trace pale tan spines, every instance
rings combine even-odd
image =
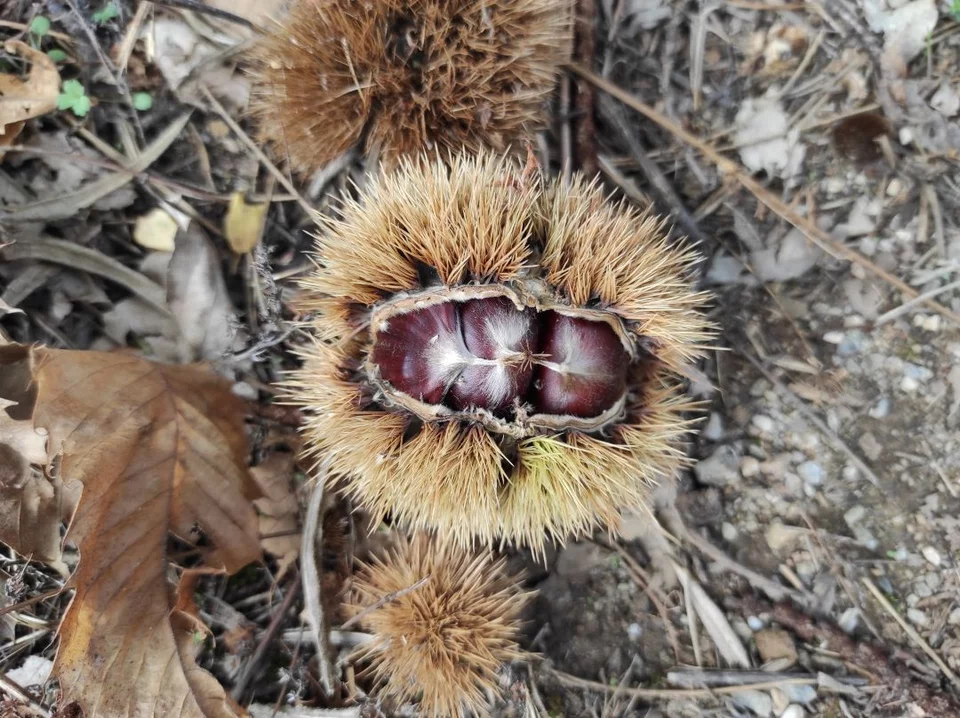
[[[307,310],[324,310],[319,322],[325,332],[352,331],[346,324],[350,306],[375,304],[389,294],[419,289],[418,264],[435,269],[444,284],[451,285],[476,280],[508,282],[517,278],[530,260],[530,227],[539,219],[538,179],[524,179],[517,164],[488,154],[478,157],[459,155],[448,167],[441,163],[402,162],[398,171],[373,177],[361,201],[347,201],[338,218],[322,217],[316,251],[321,268],[301,281],[304,294],[300,305]],[[341,308],[332,312],[330,299]]]
[[[683,462],[683,456],[677,441],[692,428],[685,414],[694,408],[662,371],[645,381],[646,391],[635,395],[626,422],[616,427],[608,439],[573,433],[526,438],[518,444],[516,458],[507,461],[492,435],[480,426],[463,426],[455,422],[423,425],[417,434],[404,440],[408,422],[401,414],[363,408],[362,386],[346,380],[340,368],[346,355],[319,342],[304,350],[305,364],[295,375],[291,388],[298,402],[310,407],[305,427],[313,452],[327,460],[327,483],[332,487],[343,484],[344,490],[373,516],[374,526],[389,514],[400,525],[413,530],[431,530],[461,547],[501,542],[528,546],[541,553],[547,541],[585,535],[597,527],[616,527],[621,507],[643,507],[651,486],[670,477]]]
[[[321,342],[303,351],[307,361],[296,375],[293,398],[308,410],[307,435],[318,456],[330,461],[330,478],[377,518],[389,516],[403,527],[432,530],[458,544],[508,542],[543,549],[544,542],[615,525],[621,508],[642,508],[651,482],[670,476],[683,459],[677,441],[692,427],[684,414],[693,407],[677,393],[675,374],[701,352],[710,335],[706,320],[697,312],[707,298],[694,290],[690,269],[694,254],[668,244],[659,222],[607,201],[599,189],[577,181],[569,190],[523,174],[515,161],[487,156],[455,159],[447,165],[406,162],[397,173],[372,179],[361,199],[347,206],[342,216],[325,224],[318,251],[318,269],[305,280],[302,307],[317,314],[314,325]],[[435,268],[444,283],[504,283],[530,288],[549,301],[603,309],[620,316],[653,356],[641,351],[636,376],[629,381],[627,415],[597,435],[570,431],[522,439],[516,444],[472,422],[428,420],[423,426],[376,394],[362,370],[371,339],[369,325],[372,306],[395,294],[419,289],[419,265]]]
[[[254,89],[251,106],[263,138],[299,172],[312,172],[362,141],[389,163],[403,155],[425,151],[504,150],[546,123],[545,108],[562,64],[569,58],[571,43],[570,3],[566,0],[501,0],[491,3],[464,0],[295,0],[288,17],[257,44],[253,52]]]
[[[611,202],[599,185],[578,178],[567,187],[557,182],[544,197],[547,233],[541,260],[546,280],[561,291],[573,305],[583,305],[598,299],[603,307],[635,323],[635,332],[653,341],[657,358],[675,371],[703,353],[713,335],[709,323],[700,311],[707,299],[707,294],[696,291],[691,269],[697,257],[693,251],[671,243],[665,234],[665,222],[647,213],[642,213],[623,202]]]
[[[374,637],[359,650],[358,658],[369,661],[382,691],[401,703],[419,701],[419,714],[429,718],[460,718],[467,715],[488,716],[485,691],[497,689],[497,668],[521,656],[517,643],[520,613],[533,595],[522,591],[516,580],[505,573],[503,560],[495,561],[485,555],[473,555],[448,544],[438,544],[422,533],[411,539],[400,538],[396,548],[362,568],[355,580],[350,609],[356,615],[391,594],[397,597],[362,615],[361,626]],[[426,583],[413,590],[408,590],[427,577]]]
[[[528,546],[536,553],[542,553],[548,541],[563,543],[567,538],[587,536],[596,528],[615,530],[619,523],[620,509],[644,509],[650,490],[660,482],[671,480],[674,472],[684,464],[684,455],[679,447],[680,439],[692,429],[694,423],[683,415],[695,406],[661,376],[651,380],[654,386],[644,397],[645,408],[614,429],[610,439],[571,432],[564,436],[532,437],[521,441],[516,469],[511,476],[509,489],[503,492],[499,511],[500,533],[510,543]]]

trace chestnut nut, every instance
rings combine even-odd
[[[428,404],[441,404],[457,412],[482,408],[501,418],[520,405],[531,406],[536,413],[592,418],[610,409],[625,392],[629,354],[611,326],[605,322],[570,316],[551,310],[518,309],[507,297],[490,297],[463,301],[447,301],[392,316],[377,332],[371,357],[381,377],[395,389]]]

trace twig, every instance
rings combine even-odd
[[[0,689],[23,704],[25,708],[36,715],[42,716],[46,718],[50,716],[50,712],[46,709],[21,686],[4,675],[0,675]]]
[[[321,587],[321,579],[319,567],[319,555],[323,537],[321,515],[327,467],[324,462],[311,494],[305,516],[301,545],[302,580],[306,611],[311,630],[311,635],[316,649],[320,673],[320,680],[324,690],[328,696],[333,695],[335,684],[335,675],[329,653],[329,642],[320,593]]]
[[[683,522],[677,509],[672,506],[664,510],[664,519],[669,523],[670,529],[682,539],[696,548],[707,557],[729,570],[747,579],[751,585],[762,591],[773,600],[777,601],[789,598],[804,606],[815,606],[815,597],[807,592],[795,591],[772,580],[760,574],[737,562],[697,533],[688,529]]]
[[[715,687],[752,684],[774,680],[787,680],[808,678],[816,681],[816,676],[785,672],[776,672],[716,669],[684,669],[668,671],[666,678],[667,682],[672,685],[685,688],[706,687]],[[865,678],[841,676],[835,680],[849,685],[860,686],[869,683]]]
[[[577,83],[575,103],[577,116],[576,148],[581,170],[590,179],[597,174],[596,126],[594,117],[595,101],[594,89],[591,83],[582,81]],[[583,66],[592,66],[596,53],[596,19],[597,11],[596,0],[575,0],[575,56]]]
[[[295,575],[278,609],[274,612],[274,616],[263,635],[255,651],[245,665],[231,692],[234,699],[240,700],[249,682],[253,676],[254,671],[266,654],[272,641],[286,617],[287,612],[300,592],[300,583]]]
[[[341,630],[344,630],[356,624],[364,617],[390,603],[420,588],[430,580],[431,576],[428,575],[411,585],[384,595],[374,603],[359,612],[341,625]]]
[[[870,482],[879,488],[881,484],[879,479],[870,467],[824,422],[812,412],[800,398],[763,366],[762,362],[741,346],[738,351],[748,361],[774,386],[776,390],[796,408],[806,420],[810,423],[833,445],[835,449],[843,453]]]
[[[926,299],[960,288],[960,280],[932,289],[909,300],[881,315],[873,322],[875,327],[882,325],[902,315]]]
[[[813,243],[833,256],[853,262],[894,287],[908,298],[918,297],[918,291],[853,249],[848,247],[819,228],[815,223],[781,200],[746,173],[737,163],[722,155],[698,137],[687,131],[653,108],[642,102],[619,87],[580,65],[570,65],[571,70],[597,87],[646,117],[698,151],[717,166],[720,173],[732,176],[762,204],[801,231]],[[924,299],[924,303],[938,313],[960,325],[960,315],[932,299]]]
[[[109,73],[114,82],[121,92],[129,108],[133,108],[134,104],[128,84],[109,57],[105,54],[94,32],[73,0],[65,0],[76,17],[105,70]],[[133,119],[140,142],[145,144],[145,134],[138,115],[134,112]]]
[[[219,101],[213,95],[205,84],[200,84],[200,89],[214,110],[242,142],[289,193],[296,197],[298,203],[310,217],[314,216],[315,210],[279,169],[265,154],[230,115]]]
[[[607,120],[613,124],[626,143],[628,150],[653,188],[661,202],[678,221],[688,235],[699,244],[705,240],[699,227],[687,209],[679,195],[655,162],[648,155],[618,106],[607,95],[600,99],[601,112]]]
[[[890,603],[871,580],[867,577],[862,577],[862,582],[885,611],[891,615],[909,637],[934,662],[943,673],[956,687],[960,688],[960,680],[933,649]]]
[[[16,612],[35,604],[56,596],[63,592],[64,588],[60,588],[52,589],[14,604],[0,608],[0,617],[10,613]]]
[[[246,27],[261,33],[266,31],[256,24],[247,19],[225,10],[220,9],[206,4],[197,0],[151,0],[154,4],[194,11],[202,14],[206,14],[226,20]]]
[[[788,603],[778,603],[772,606],[760,600],[745,601],[744,609],[753,612],[769,612],[774,622],[791,631],[807,643],[828,645],[832,651],[848,664],[865,668],[896,693],[904,693],[932,716],[955,716],[960,714],[960,705],[955,697],[940,689],[932,687],[914,677],[904,661],[892,658],[886,649],[868,641],[854,639],[845,633],[832,621],[818,621],[799,611]]]
[[[664,699],[668,700],[684,698],[711,698],[720,695],[729,695],[747,691],[767,691],[787,685],[817,685],[817,678],[796,678],[713,688],[665,689],[624,688],[581,678],[550,668],[546,670],[563,685],[606,693],[618,693],[622,695],[635,696],[642,699]]]

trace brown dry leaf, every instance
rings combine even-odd
[[[26,347],[17,347],[0,357],[0,541],[17,547],[22,554],[52,564],[60,559],[60,525],[74,505],[64,497],[61,482],[47,477],[30,465],[44,467],[47,463],[47,434],[35,430],[32,419],[36,395],[30,388],[30,372]]]
[[[23,42],[11,40],[5,43],[4,47],[7,52],[21,56],[32,63],[31,69],[25,81],[13,74],[0,74],[0,135],[5,135],[7,127],[47,113],[56,109],[60,85],[60,77],[55,64],[46,54],[32,48]],[[11,127],[11,133],[20,131]]]
[[[173,366],[156,364],[129,354],[29,349],[36,397],[34,425],[49,430],[48,456],[61,455],[61,476],[83,483],[83,495],[66,536],[78,546],[82,558],[70,582],[76,593],[60,627],[61,640],[56,665],[65,704],[77,700],[88,716],[189,718],[232,717],[240,713],[213,677],[196,665],[195,620],[179,609],[168,575],[167,543],[170,533],[190,542],[206,536],[215,548],[206,555],[207,567],[233,572],[260,557],[257,518],[251,502],[258,494],[248,472],[242,401],[230,392],[228,384],[201,365]],[[13,344],[0,349],[0,363],[23,354],[26,348]]]
[[[291,481],[296,461],[296,453],[273,452],[262,464],[250,469],[254,479],[264,496],[254,502],[259,514],[260,535],[269,537],[261,540],[262,549],[279,559],[281,575],[298,557],[301,540],[299,530],[299,505],[293,490]]]

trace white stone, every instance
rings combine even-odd
[[[739,534],[735,526],[728,522],[724,522],[721,527],[723,539],[729,543],[734,543],[737,539]]]
[[[925,626],[927,622],[927,616],[923,611],[915,608],[908,608],[907,613],[907,619],[912,623],[918,626]]]
[[[906,376],[901,379],[900,386],[901,390],[908,393],[913,393],[919,388],[919,384],[918,380],[910,376]]]
[[[823,340],[828,343],[836,345],[840,344],[845,338],[845,333],[841,331],[828,331],[823,336]]]
[[[860,505],[857,505],[848,510],[844,515],[844,519],[848,526],[852,526],[856,524],[864,518],[866,514],[866,510],[864,506]]]
[[[922,548],[921,552],[925,559],[934,566],[939,567],[941,563],[941,557],[938,551],[933,546],[926,546]]]
[[[751,478],[757,476],[760,472],[760,462],[755,457],[747,456],[742,459],[740,463],[740,469],[741,475],[745,478]]]
[[[752,417],[751,422],[756,429],[765,434],[771,434],[775,428],[775,423],[771,417],[761,414],[757,414]]]

